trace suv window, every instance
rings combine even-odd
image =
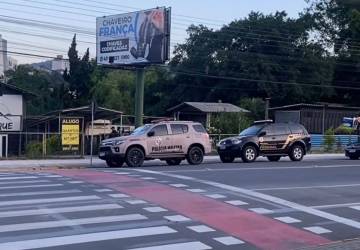
[[[207,133],[207,132],[203,126],[199,124],[197,125],[193,125],[193,127],[196,132],[203,133]]]
[[[275,128],[275,134],[278,135],[286,135],[291,134],[291,132],[288,126],[284,125],[276,125],[274,126]]]
[[[161,136],[168,135],[168,133],[167,126],[165,125],[159,125],[155,127],[150,131],[153,131],[154,132],[154,136]]]
[[[307,133],[304,128],[300,125],[295,124],[291,124],[289,125],[291,132],[291,133],[296,134],[307,134]]]
[[[276,131],[274,125],[270,125],[266,126],[260,131],[265,132],[266,132],[266,136],[271,136],[276,135]]]
[[[184,124],[172,124],[170,125],[172,132],[173,135],[180,134],[184,134],[188,132],[188,126]]]

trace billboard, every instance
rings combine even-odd
[[[101,17],[97,18],[96,24],[97,38],[97,63],[101,65],[123,65],[156,64],[161,64],[169,59],[170,52],[170,9],[163,7],[159,8],[124,14]]]
[[[4,96],[0,96],[0,131],[3,132],[12,132],[21,131],[22,129],[23,104],[23,100],[21,95],[2,95]]]
[[[63,118],[61,122],[61,127],[62,143],[63,151],[77,151],[79,150],[80,142],[80,119],[74,118]]]
[[[344,117],[343,120],[343,125],[347,127],[358,129],[360,128],[360,117],[356,118],[352,118]]]

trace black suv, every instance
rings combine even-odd
[[[217,146],[217,150],[223,163],[232,163],[236,157],[241,157],[244,162],[254,162],[258,156],[266,156],[269,161],[279,161],[282,156],[289,156],[292,161],[301,161],[303,157],[311,148],[311,138],[306,129],[301,124],[283,123],[272,123],[272,121],[260,121],[255,123],[250,127],[241,132],[239,136],[228,138],[221,140]]]

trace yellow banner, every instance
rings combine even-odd
[[[62,127],[62,145],[79,145],[80,143],[80,128],[79,124],[63,124]]]

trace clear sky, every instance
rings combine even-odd
[[[267,14],[284,10],[292,17],[296,17],[307,5],[304,0],[203,0],[120,0],[0,0],[0,33],[8,42],[8,50],[33,54],[52,56],[60,54],[66,55],[69,46],[74,33],[78,33],[78,48],[81,55],[89,46],[92,58],[95,56],[95,17],[99,16],[129,12],[139,9],[146,9],[161,6],[172,7],[172,45],[183,41],[186,37],[186,28],[191,24],[202,24],[214,28],[218,28],[233,20],[245,17],[252,11],[258,11]],[[44,59],[14,55],[10,55],[23,63],[43,61]]]

